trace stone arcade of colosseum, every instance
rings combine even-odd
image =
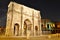
[[[5,35],[10,36],[26,36],[27,34],[28,29],[30,32],[30,36],[37,36],[41,35],[42,31],[41,30],[41,18],[40,11],[36,10],[32,8],[27,7],[23,5],[13,2],[10,2],[10,4],[8,6],[7,19],[6,26],[6,30]]]

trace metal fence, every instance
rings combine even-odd
[[[47,29],[43,29],[45,30],[42,30],[42,34],[53,34],[60,33],[60,29],[49,29],[51,30]]]
[[[43,29],[42,31],[42,35],[54,34],[59,33],[60,33],[60,29],[56,28],[52,29],[51,30],[49,29]],[[7,31],[5,29],[1,29],[0,31],[0,35],[5,35],[5,31]],[[36,31],[38,32],[35,32],[35,36],[39,36],[40,34],[39,35],[40,31]],[[33,34],[32,36],[34,36]],[[32,33],[32,32],[31,31],[31,33]]]

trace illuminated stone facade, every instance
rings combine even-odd
[[[14,2],[10,2],[10,4],[8,6],[7,18],[6,27],[6,31],[5,35],[12,36],[26,36],[27,35],[27,31],[30,30],[30,36],[39,36],[41,33],[41,18],[40,11],[30,8],[20,4]]]

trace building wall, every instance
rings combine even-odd
[[[19,36],[21,33],[20,34],[21,30],[21,11],[22,13],[21,9],[22,11],[22,5],[20,5],[16,3],[14,3],[13,6],[13,11],[12,15],[13,15],[12,23],[11,27],[12,25],[12,32],[14,31],[13,28],[14,30],[14,25],[17,23],[19,26]],[[11,33],[13,34],[15,33]]]
[[[12,18],[12,4],[11,2],[9,6],[8,9],[9,7],[7,14],[7,18],[6,29],[6,33],[4,34],[10,35],[11,35],[11,33],[12,29],[11,31],[11,26],[12,22],[11,24]]]
[[[15,35],[14,34],[15,29],[14,31],[14,25],[17,23],[19,26],[19,30],[18,34],[21,36],[24,36],[24,22],[27,18],[30,22],[31,26],[31,31],[30,29],[31,33],[31,36],[36,35],[35,32],[36,34],[35,27],[36,25],[38,28],[38,35],[39,33],[40,28],[41,30],[40,25],[41,22],[38,22],[41,20],[40,11],[27,7],[23,5],[18,4],[14,2],[10,2],[9,6],[8,7],[7,17],[7,21],[6,24],[7,22],[6,27],[6,35],[12,36],[14,36],[12,35],[17,36]],[[28,22],[27,24],[29,24]],[[16,29],[16,31],[17,31],[17,30]]]
[[[32,19],[33,9],[29,8],[25,6],[23,6],[23,10],[22,14],[23,12],[22,17],[22,30],[25,31],[23,30],[24,22],[26,19],[30,20],[30,21],[32,25],[33,25],[32,21],[33,23]],[[33,26],[30,28],[32,28],[31,31],[33,30]],[[28,10],[29,10],[29,11],[28,12]],[[23,35],[23,32],[22,33]]]
[[[39,18],[40,13],[39,15],[40,11],[38,11],[34,10],[34,33],[35,37],[37,33],[38,36],[40,29],[40,24],[39,20],[40,16]],[[36,25],[38,28],[36,32]]]

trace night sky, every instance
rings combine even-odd
[[[43,18],[47,18],[53,21],[57,21],[60,22],[60,1],[56,0],[12,0],[16,2],[27,6],[41,11],[41,17]],[[0,0],[0,26],[5,26],[6,24],[6,15],[8,7],[8,3],[9,4],[11,0]]]

